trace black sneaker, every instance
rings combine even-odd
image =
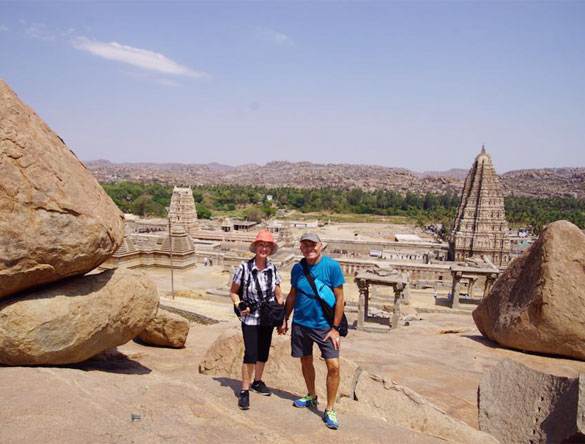
[[[260,380],[261,381],[254,381],[251,386],[251,390],[261,395],[266,396],[270,396],[271,392],[267,387],[264,382]]]
[[[243,410],[247,410],[250,408],[249,395],[249,391],[247,390],[241,390],[239,396],[238,407]]]

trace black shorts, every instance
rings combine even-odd
[[[308,328],[294,323],[292,324],[291,341],[291,353],[292,357],[299,358],[312,355],[313,343],[317,343],[321,351],[321,356],[325,359],[339,358],[339,349],[336,350],[331,339],[324,340],[325,337],[330,330],[328,329],[316,329]]]
[[[258,362],[267,362],[269,354],[273,331],[273,326],[247,325],[242,322],[242,330],[245,348],[245,350],[243,362],[249,364],[255,364]]]

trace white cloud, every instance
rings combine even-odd
[[[116,42],[109,42],[109,43],[92,40],[84,37],[73,39],[72,43],[75,48],[109,60],[117,61],[135,66],[149,71],[153,71],[167,74],[188,76],[195,77],[209,77],[207,73],[193,70],[187,67],[178,64],[172,60],[159,53],[147,50],[120,44]]]
[[[49,33],[45,29],[45,24],[33,24],[26,27],[25,32],[29,37],[40,40],[47,41],[55,41],[55,36]]]
[[[290,37],[285,34],[271,29],[263,28],[258,28],[257,31],[259,36],[265,40],[269,41],[275,44],[285,46],[292,46],[295,44]]]

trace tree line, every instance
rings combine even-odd
[[[360,189],[342,189],[324,188],[302,189],[290,187],[269,188],[261,186],[239,185],[201,185],[192,187],[198,218],[209,218],[213,215],[230,214],[256,220],[273,216],[278,208],[298,210],[303,213],[316,212],[327,212],[341,214],[367,214],[386,216],[406,216],[420,225],[431,223],[449,226],[459,204],[459,197],[453,193],[438,194],[434,193],[418,194],[409,192],[404,195],[390,190],[365,191]],[[566,219],[585,229],[585,201],[570,197],[564,198],[535,198],[509,195],[505,199],[507,221],[515,225],[532,226],[537,233],[547,224],[555,220]],[[122,182],[102,184],[103,188],[123,212],[146,216],[165,217],[170,203],[173,187],[168,185]]]

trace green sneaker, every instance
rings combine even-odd
[[[317,396],[313,397],[309,394],[308,394],[303,397],[298,399],[297,399],[293,402],[293,406],[300,408],[310,407],[315,406],[317,406],[318,402]]]
[[[325,410],[322,419],[325,423],[327,427],[331,429],[336,430],[339,428],[339,424],[336,416],[336,412],[333,408],[332,410]]]

